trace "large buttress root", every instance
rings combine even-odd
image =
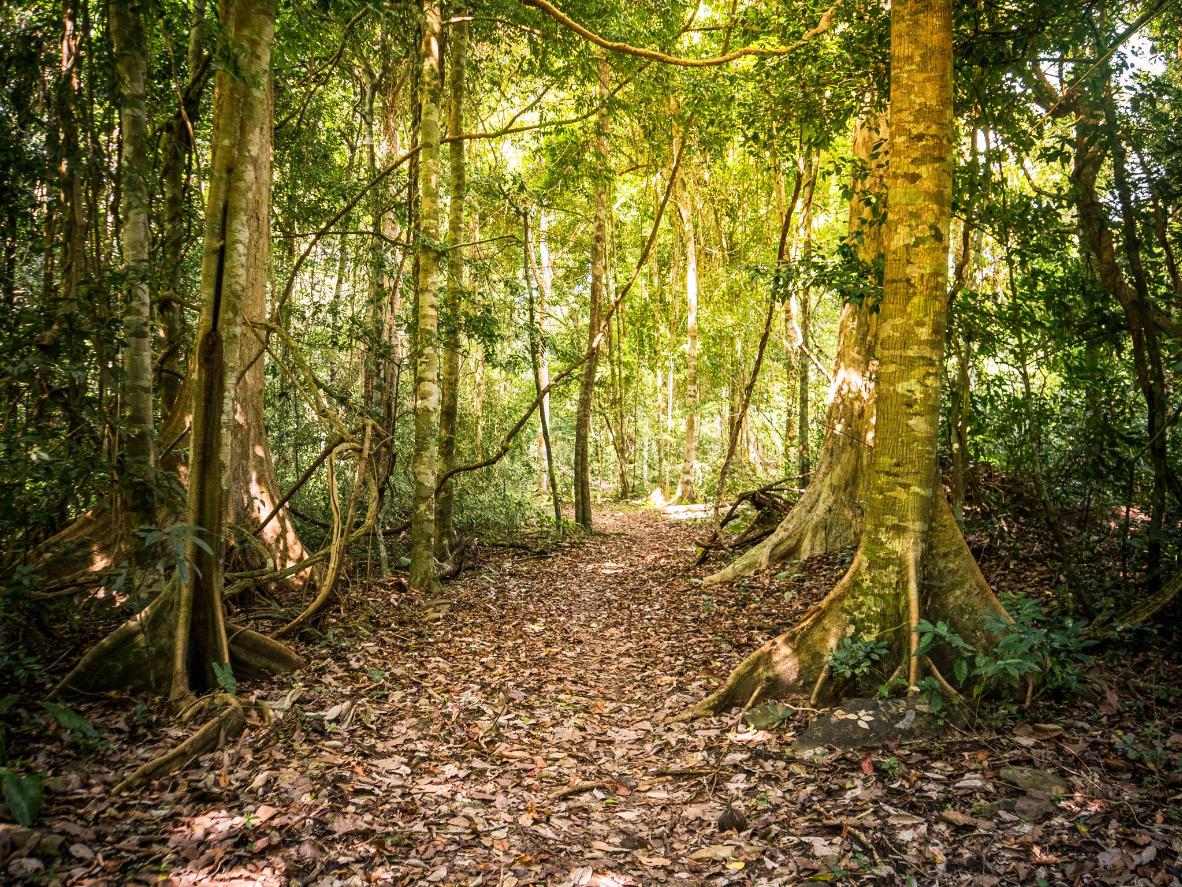
[[[761,700],[815,694],[827,673],[830,654],[846,630],[847,621],[841,605],[843,596],[861,565],[857,557],[846,575],[825,598],[809,610],[796,625],[762,645],[733,670],[721,687],[700,702],[679,714],[675,720],[686,721],[717,715],[742,705],[752,705]]]
[[[677,717],[681,721],[716,715],[746,703],[757,693],[759,699],[802,697],[817,701],[831,701],[839,695],[839,687],[829,678],[828,664],[832,651],[851,627],[850,611],[858,609],[852,599],[865,564],[859,552],[847,572],[830,593],[791,628],[754,651],[731,674],[718,690]],[[992,616],[1010,617],[989,587],[966,544],[943,495],[936,500],[918,587],[907,595],[919,597],[918,608],[906,602],[904,612],[912,630],[919,618],[945,621],[953,631],[978,648],[988,647],[993,640],[988,628]],[[914,678],[912,633],[898,651],[902,660],[896,672]],[[932,651],[933,665],[951,668],[936,651]]]
[[[54,692],[96,693],[114,689],[169,694],[174,667],[177,595],[175,584],[170,583],[148,606],[95,645],[60,683]],[[252,678],[295,671],[303,667],[303,660],[286,646],[251,629],[228,624],[227,631],[233,673],[240,678]]]
[[[791,511],[768,537],[734,560],[731,564],[703,580],[706,585],[718,584],[749,575],[780,562],[803,559],[848,547],[857,541],[862,528],[862,512],[856,497],[856,480],[845,470],[848,466],[822,466],[817,476]]]

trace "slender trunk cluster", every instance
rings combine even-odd
[[[196,337],[186,520],[194,532],[185,545],[186,566],[148,607],[93,648],[64,680],[63,687],[86,692],[121,686],[153,689],[176,701],[222,685],[232,660],[240,675],[295,669],[301,661],[280,644],[242,627],[228,634],[222,595],[228,505],[232,500],[232,462],[236,441],[236,396],[244,351],[244,313],[252,291],[266,277],[257,270],[270,245],[266,222],[270,197],[271,104],[270,66],[275,10],[273,0],[232,0],[221,7],[224,40],[238,50],[238,70],[218,72],[214,103],[212,150],[203,242],[200,319]]]

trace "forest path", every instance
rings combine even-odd
[[[752,731],[731,735],[734,719],[688,725],[667,723],[671,717],[709,690],[739,658],[739,652],[774,631],[788,609],[780,595],[707,591],[689,579],[699,525],[650,510],[630,509],[597,512],[596,535],[537,558],[512,549],[484,549],[478,568],[445,586],[438,600],[412,600],[389,585],[370,586],[365,609],[355,589],[335,645],[310,647],[295,729],[289,716],[267,742],[258,741],[229,781],[244,788],[234,806],[253,811],[254,835],[263,837],[263,852],[223,870],[223,875],[261,882],[276,876],[317,883],[351,883],[359,876],[382,883],[513,884],[637,884],[747,881],[757,860],[766,879],[786,856],[768,843],[780,825],[755,836],[719,835],[717,822],[732,801],[754,819],[785,800],[781,789],[758,776],[787,768],[778,736]],[[193,862],[171,870],[177,882],[210,882],[211,851],[193,850]],[[358,634],[342,634],[350,620]]]
[[[498,885],[794,884],[822,880],[995,885],[1026,882],[1048,871],[1047,883],[1076,883],[1063,872],[1078,862],[1121,880],[1135,870],[1175,884],[1182,831],[1148,813],[1168,803],[1169,785],[1135,788],[1110,752],[1114,727],[1132,730],[1142,707],[1117,715],[1112,693],[1085,713],[1074,702],[1029,713],[1032,722],[997,732],[802,759],[788,752],[796,720],[768,730],[750,729],[731,716],[684,725],[669,719],[713,687],[743,654],[792,621],[840,577],[847,552],[721,588],[702,588],[690,567],[700,526],[649,510],[621,509],[597,513],[597,534],[536,557],[514,549],[484,548],[473,567],[431,601],[405,594],[398,583],[354,582],[318,640],[300,642],[309,667],[259,687],[281,716],[143,792],[115,797],[109,788],[139,763],[178,742],[193,726],[131,715],[126,700],[97,701],[83,709],[107,742],[99,755],[60,741],[45,754],[77,755],[48,765],[57,782],[39,826],[71,855],[56,863],[65,883]],[[1145,700],[1176,680],[1150,659],[1103,680]],[[1005,767],[1042,771],[1068,790],[1060,802],[1018,791]],[[1160,735],[1182,734],[1182,715]]]

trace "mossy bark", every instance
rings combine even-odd
[[[110,29],[117,71],[120,132],[121,246],[124,278],[122,416],[120,460],[124,491],[123,501],[129,532],[156,524],[155,491],[152,475],[155,460],[149,266],[150,248],[148,174],[149,164],[146,101],[147,85],[147,46],[138,2],[134,0],[111,0],[108,6]],[[133,536],[131,549],[138,550]]]
[[[464,239],[464,210],[466,194],[465,141],[449,143],[450,197],[448,215],[447,281],[443,309],[443,347],[440,428],[438,462],[440,475],[446,475],[455,465],[459,399],[460,330],[465,284],[464,253],[461,245]],[[463,112],[468,24],[464,20],[451,24],[448,47],[448,86],[447,125],[449,137],[463,133]],[[435,550],[438,560],[447,560],[455,540],[453,524],[455,482],[449,479],[437,493]]]
[[[879,369],[875,439],[866,488],[864,525],[859,547],[849,570],[835,588],[796,625],[749,656],[718,691],[683,715],[697,717],[770,696],[803,695],[817,702],[839,698],[848,689],[829,677],[829,656],[843,637],[875,638],[886,643],[912,684],[917,676],[914,627],[921,617],[944,620],[971,642],[986,644],[988,619],[1003,611],[989,590],[966,547],[940,487],[936,464],[940,375],[947,312],[948,250],[952,179],[952,26],[949,0],[897,0],[892,8],[891,83],[892,146],[889,172],[884,287],[879,324]]]
[[[437,585],[434,557],[436,524],[435,519],[439,421],[441,405],[439,378],[438,269],[440,258],[440,219],[438,197],[440,154],[440,86],[439,69],[441,30],[440,5],[432,0],[425,2],[420,58],[422,64],[419,82],[420,132],[421,148],[418,158],[417,300],[415,342],[414,448],[412,460],[413,494],[409,585],[415,591],[429,591]]]

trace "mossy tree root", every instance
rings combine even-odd
[[[96,693],[111,690],[141,691],[168,695],[174,666],[177,598],[175,583],[170,583],[147,607],[93,646],[57,687],[53,693]],[[295,671],[305,666],[302,658],[283,644],[247,628],[228,624],[230,662],[236,678],[254,678]]]
[[[114,787],[116,794],[129,791],[155,779],[166,776],[182,768],[195,758],[215,748],[242,733],[247,721],[247,708],[234,696],[219,694],[214,698],[214,703],[221,706],[221,710],[184,741],[142,765]],[[255,705],[250,707],[266,714],[265,707]]]
[[[762,645],[735,668],[720,688],[676,717],[683,722],[716,715],[745,704],[757,690],[761,700],[796,696],[820,704],[838,699],[849,684],[829,673],[830,656],[843,637],[851,633],[855,624],[862,635],[873,635],[890,643],[895,659],[885,667],[914,678],[915,629],[921,617],[933,622],[943,620],[955,632],[979,649],[991,645],[990,617],[1010,618],[983,578],[943,497],[938,498],[933,515],[916,595],[909,587],[910,576],[899,590],[901,622],[882,624],[877,629],[857,622],[853,614],[861,611],[856,596],[870,594],[862,580],[865,563],[859,551],[847,572],[830,593],[789,630]],[[948,670],[952,666],[947,652],[936,649],[929,652],[933,670]],[[918,608],[910,601],[917,596]]]

